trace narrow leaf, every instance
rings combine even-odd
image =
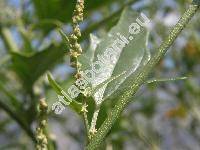
[[[82,108],[82,104],[77,102],[78,101],[72,100],[71,100],[69,96],[66,94],[62,88],[62,87],[59,86],[56,81],[55,81],[50,73],[47,73],[47,75],[49,82],[51,86],[58,95],[64,97],[64,101],[65,100],[68,105],[69,103],[69,107],[75,111],[75,112],[80,113]]]
[[[152,79],[145,82],[148,84],[160,82],[175,81],[181,80],[185,80],[188,78],[186,77],[176,77],[174,78],[164,78],[156,79]]]
[[[69,49],[69,40],[66,34],[60,29],[58,31],[60,34],[63,40],[63,42],[64,40],[66,44],[68,49]]]

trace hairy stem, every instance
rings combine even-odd
[[[98,148],[115,122],[120,116],[121,113],[127,105],[131,100],[132,95],[136,93],[140,86],[145,82],[148,75],[153,69],[155,66],[165,54],[170,46],[171,46],[177,37],[195,14],[199,7],[199,1],[195,0],[189,7],[189,8],[183,15],[175,26],[171,31],[169,35],[160,46],[157,51],[156,53],[151,59],[145,66],[142,71],[141,69],[137,74],[133,84],[130,86],[126,92],[124,92],[117,102],[115,106],[110,113],[107,118],[99,129],[97,133],[93,138],[89,144],[86,149],[89,150],[94,150]]]
[[[85,128],[86,128],[87,140],[86,144],[87,143],[89,142],[89,127],[90,129],[87,115],[88,110],[87,112],[87,104],[85,99],[84,98],[83,103],[82,110],[81,111],[83,116]]]
[[[98,116],[100,110],[100,106],[96,106],[95,111],[92,118],[91,125],[89,131],[89,133],[90,141],[94,135],[95,135],[97,131],[96,128],[96,124]]]

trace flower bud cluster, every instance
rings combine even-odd
[[[82,64],[78,63],[78,56],[80,56],[82,52],[82,49],[79,43],[78,44],[78,40],[81,36],[81,32],[78,24],[79,23],[82,21],[83,21],[83,16],[84,4],[84,0],[77,0],[77,1],[73,15],[72,19],[73,33],[70,35],[69,40],[70,46],[69,44],[70,50],[70,58],[71,66],[77,69],[77,73],[78,75],[81,65]]]
[[[43,98],[41,101],[40,99],[39,109],[40,113],[39,114],[39,120],[38,127],[36,129],[36,140],[37,138],[36,150],[47,150],[48,148],[47,149],[48,142],[47,135],[46,137],[45,131],[47,124],[47,112],[48,108],[47,104]]]

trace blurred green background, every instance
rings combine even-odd
[[[71,21],[72,14],[76,1],[74,0],[0,0],[0,150],[30,150],[35,148],[27,134],[22,130],[21,126],[26,126],[30,132],[31,135],[36,125],[37,110],[36,106],[39,99],[45,97],[50,107],[57,99],[56,95],[49,85],[45,74],[49,69],[57,81],[64,87],[72,83],[71,77],[75,71],[69,65],[69,58],[66,54],[66,47],[62,41],[57,29],[62,28],[68,34],[72,32]],[[107,150],[142,150],[146,149],[179,150],[200,150],[200,25],[200,14],[198,12],[173,45],[165,57],[153,71],[151,77],[166,78],[185,76],[189,78],[187,80],[171,82],[165,82],[146,85],[141,88],[136,95],[136,99],[124,112],[121,119],[117,122],[112,131],[108,136],[105,142]],[[150,29],[150,34],[148,46],[152,53],[160,44],[163,38],[169,34],[169,30],[178,20],[181,15],[188,7],[190,0],[134,0],[130,1],[124,0],[86,0],[85,20],[80,25],[83,34],[81,40],[83,50],[88,48],[89,34],[92,33],[98,36],[102,36],[106,34],[113,25],[115,25],[120,16],[121,12],[126,5],[131,6],[134,10],[141,11],[147,15],[151,20]],[[54,139],[59,150],[79,150],[83,149],[85,139],[83,123],[76,114],[67,108],[62,115],[49,114],[49,132]],[[19,121],[24,123],[19,125]]]

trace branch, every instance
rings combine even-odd
[[[131,100],[132,95],[136,93],[140,86],[145,82],[148,75],[152,70],[155,66],[165,54],[170,46],[171,46],[177,37],[195,14],[199,7],[199,0],[196,0],[190,5],[188,10],[182,16],[179,21],[171,31],[169,35],[160,46],[157,51],[156,53],[149,62],[145,65],[143,69],[138,72],[135,79],[133,83],[130,87],[127,88],[128,90],[122,94],[116,104],[107,118],[101,126],[89,144],[86,149],[89,150],[93,150],[97,149],[105,138],[107,134],[108,133],[115,122],[120,116],[122,112],[127,105]]]

